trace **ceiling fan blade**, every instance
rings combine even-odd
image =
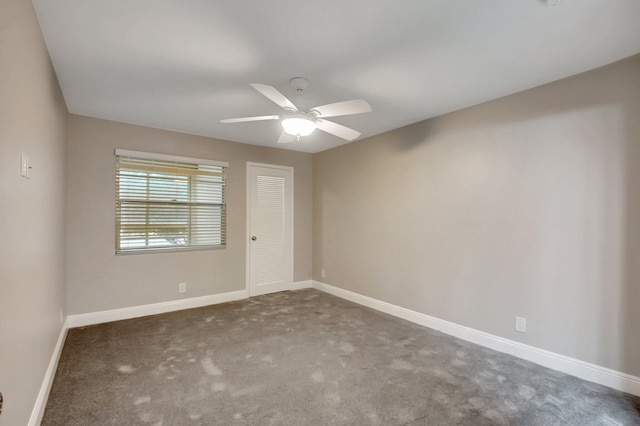
[[[296,111],[298,110],[296,106],[288,99],[274,87],[269,85],[252,83],[250,84],[253,88],[261,93],[266,97],[281,107],[286,109],[290,109]]]
[[[317,128],[321,130],[339,137],[349,141],[355,140],[357,138],[362,134],[357,131],[347,127],[334,122],[320,119],[319,118],[316,122]]]
[[[318,111],[320,117],[328,117],[348,115],[364,113],[372,111],[371,106],[365,101],[361,99],[345,101],[324,105],[310,109],[313,111]]]
[[[268,116],[262,116],[246,117],[238,118],[224,119],[220,120],[220,122],[225,123],[232,123],[247,122],[254,121],[273,120],[278,119],[281,117],[278,115],[270,115]]]
[[[280,136],[277,142],[277,143],[281,144],[286,143],[291,143],[297,141],[298,138],[295,136],[290,134],[285,131],[283,131]]]

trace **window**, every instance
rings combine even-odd
[[[116,253],[148,251],[185,250],[223,248],[226,244],[225,171],[229,164],[225,162],[121,150],[116,150]]]

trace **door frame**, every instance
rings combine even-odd
[[[250,177],[250,171],[252,167],[268,168],[272,169],[289,171],[291,175],[290,202],[290,225],[291,229],[290,236],[290,260],[289,258],[290,268],[289,274],[290,280],[287,290],[293,289],[294,275],[294,211],[294,167],[246,161],[246,223],[245,228],[246,262],[246,290],[249,297],[255,296],[251,292],[251,246],[250,242],[251,230],[251,206],[252,204],[250,186],[252,183]]]

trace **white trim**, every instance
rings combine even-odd
[[[37,426],[41,423],[50,391],[52,386],[55,375],[68,330],[67,322],[65,321],[60,332],[58,339],[53,351],[38,394],[30,417],[28,422],[28,426]]]
[[[214,166],[229,167],[229,162],[214,160],[180,156],[136,151],[120,149],[115,149],[115,155],[120,156],[144,159],[162,161],[179,162],[191,164],[208,165]]]
[[[640,377],[635,376],[556,353],[497,336],[388,303],[320,282],[313,281],[313,288],[353,302],[444,333],[464,340],[527,360],[551,369],[635,395],[640,397]]]
[[[248,292],[244,290],[230,292],[178,300],[129,307],[83,314],[69,315],[67,319],[68,328],[72,328],[146,316],[200,307],[244,299],[248,298]]]
[[[251,207],[252,203],[250,187],[251,183],[250,176],[250,167],[268,168],[278,170],[290,171],[291,175],[290,184],[290,223],[291,227],[290,234],[290,269],[288,279],[283,288],[270,290],[270,292],[289,290],[294,289],[295,282],[293,282],[294,270],[294,245],[295,223],[295,213],[294,209],[295,205],[295,172],[294,167],[290,166],[277,165],[247,161],[246,164],[246,186],[245,190],[246,194],[246,242],[245,279],[246,283],[245,287],[249,297],[261,295],[266,293],[257,293],[253,294],[251,291],[251,244],[248,242],[251,234]]]
[[[294,282],[292,285],[291,290],[299,290],[311,288],[313,287],[313,280],[304,280],[306,281],[302,281]]]
[[[250,237],[251,233],[250,216],[251,195],[250,186],[250,163],[247,161],[245,168],[245,177],[246,181],[245,186],[245,225],[246,230],[245,233],[245,287],[247,294],[251,297],[250,289],[251,285],[250,281],[251,275],[250,265],[251,251]]]
[[[247,166],[255,166],[263,168],[270,168],[278,170],[289,170],[293,172],[294,171],[294,167],[290,166],[278,165],[262,163],[248,161],[246,162]]]

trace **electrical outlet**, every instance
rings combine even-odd
[[[515,330],[522,333],[526,333],[526,318],[516,316],[515,319]]]
[[[184,283],[179,283],[179,293],[185,293],[186,291],[186,283],[182,282]]]
[[[325,269],[321,269],[321,278],[325,278]]]

